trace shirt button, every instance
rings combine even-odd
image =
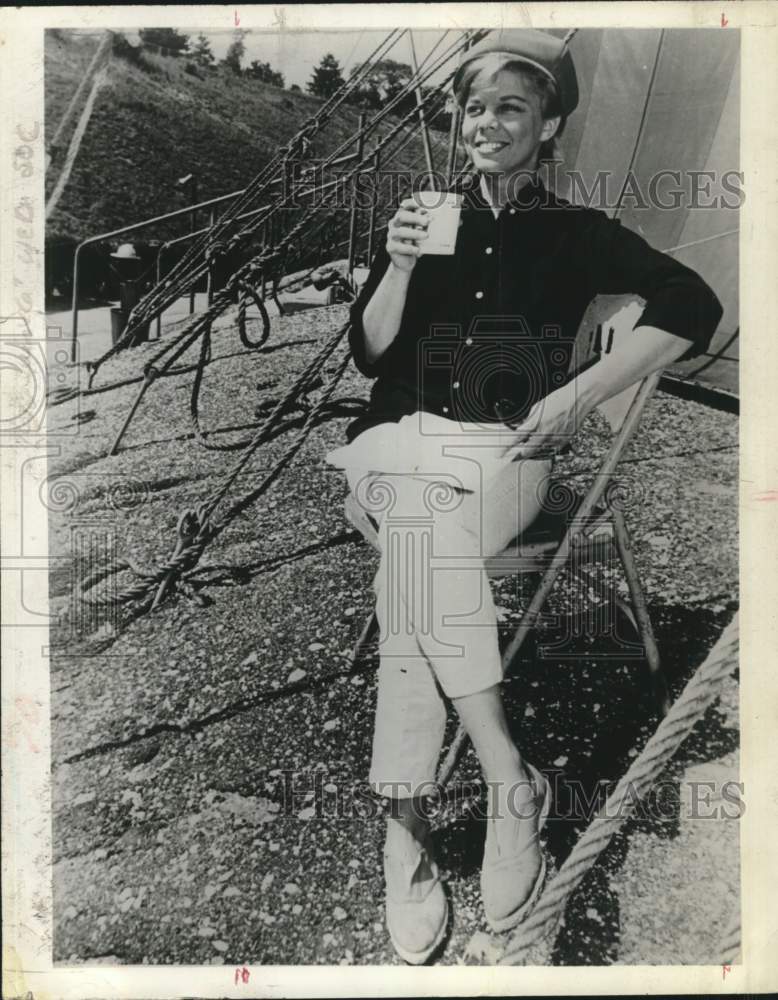
[[[492,247],[488,247],[484,250],[487,255],[491,255],[493,253],[493,249]]]
[[[482,291],[477,291],[475,294],[475,298],[479,300],[483,298],[484,294]]]
[[[517,211],[513,208],[510,208],[509,210],[509,214],[511,215],[515,215],[515,211]]]
[[[465,340],[465,344],[468,346],[469,346],[473,344],[473,339],[470,337],[469,337]]]
[[[453,384],[453,389],[457,389],[460,387],[460,383],[457,381],[456,380]]]
[[[443,406],[442,409],[442,411],[444,414],[449,412],[449,408],[447,406]]]

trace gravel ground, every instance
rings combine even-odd
[[[380,863],[382,810],[365,790],[375,693],[375,654],[353,665],[349,653],[370,608],[376,557],[343,518],[344,480],[322,461],[325,451],[343,442],[344,416],[322,422],[270,493],[241,515],[208,547],[191,582],[206,606],[180,593],[149,615],[111,619],[84,612],[73,599],[73,580],[113,549],[140,567],[154,566],[171,554],[179,512],[209,496],[238,454],[203,450],[192,438],[188,415],[191,373],[158,381],[148,393],[116,457],[104,457],[137,391],[137,384],[62,404],[50,410],[49,427],[61,449],[49,466],[51,552],[62,560],[51,579],[51,601],[61,614],[51,652],[54,846],[55,961],[154,964],[398,964],[382,923]],[[628,821],[573,897],[546,960],[557,965],[719,962],[717,944],[736,907],[739,881],[737,823],[689,818],[688,797],[694,782],[737,780],[737,683],[733,676],[662,777],[650,809]],[[730,416],[658,394],[621,468],[636,553],[670,686],[677,695],[732,616],[737,602],[737,425]],[[538,644],[522,653],[505,688],[518,744],[557,784],[557,802],[545,842],[552,866],[561,864],[584,823],[570,807],[576,789],[591,798],[613,786],[657,724],[638,659],[615,650],[612,639],[568,636],[565,613],[577,597],[570,583],[556,587]],[[245,437],[256,424],[256,405],[280,394],[327,334],[346,318],[345,306],[333,306],[276,319],[266,348],[246,353],[228,320],[219,331],[202,395],[202,423],[224,442]],[[458,767],[454,787],[474,793],[440,809],[433,836],[456,916],[439,962],[463,963],[474,935],[485,930],[477,887],[483,839],[475,761],[469,752]],[[573,487],[584,483],[606,445],[601,425],[593,418],[557,470]],[[530,581],[494,581],[505,641],[530,595]],[[288,433],[262,448],[232,495],[248,493],[291,441]],[[134,377],[156,349],[152,343],[106,364],[99,382]],[[368,384],[351,368],[338,395],[364,397]],[[87,552],[78,539],[96,530],[103,540]],[[600,565],[602,580],[615,571]]]

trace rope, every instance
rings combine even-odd
[[[192,246],[168,276],[168,283],[206,247],[211,240],[220,236],[229,224],[235,221],[240,212],[268,188],[275,178],[278,167],[283,165],[287,157],[274,159],[256,180],[246,188],[242,196],[228,207],[212,229],[198,244]],[[462,40],[453,43],[424,74],[414,74],[403,89],[363,127],[346,140],[320,164],[315,168],[314,176],[325,168],[358,138],[367,136],[409,93],[432,75],[462,47],[468,42],[469,38],[466,34]],[[327,104],[317,115],[316,130],[322,127],[322,118],[328,119],[369,70],[371,57],[364,63],[361,71],[344,84],[343,93],[332,107]],[[232,244],[252,234],[273,215],[279,206],[270,206],[266,213],[232,237]],[[301,152],[301,141],[310,133],[310,124],[302,128],[288,146],[288,155]],[[147,305],[157,307],[153,301],[154,291],[139,306],[138,321],[151,317],[143,311]],[[192,272],[179,279],[178,285],[182,289],[202,275],[202,270]],[[391,41],[390,48],[401,38],[404,31],[397,38]],[[480,38],[489,32],[484,31],[476,34]],[[168,298],[175,293],[171,290],[167,294]]]
[[[718,694],[719,686],[737,665],[738,637],[738,620],[735,616],[644,748],[609,797],[601,813],[594,819],[543,894],[531,915],[520,927],[506,946],[500,964],[519,965],[527,951],[555,930],[570,896],[635,807],[638,800],[646,794],[684,740]]]
[[[260,346],[269,335],[269,320],[263,305],[251,287],[251,283],[286,256],[292,244],[315,216],[310,207],[273,248],[265,248],[234,273],[227,286],[214,300],[206,312],[186,326],[152,361],[146,368],[141,389],[112,447],[111,454],[115,453],[150,383],[161,374],[201,335],[205,337],[215,318],[223,313],[232,303],[235,291],[239,290],[243,293],[239,303],[238,325],[242,343],[250,347]],[[131,342],[139,325],[146,317],[144,310],[153,292],[133,309],[123,336],[96,361],[87,363],[89,391],[101,365]],[[418,107],[408,111],[380,141],[375,149],[364,155],[358,164],[338,181],[346,187],[371,159],[383,150],[418,113]],[[206,437],[199,425],[197,402],[208,351],[203,343],[190,409],[195,437],[205,447]],[[246,338],[245,319],[248,295],[255,299],[263,321],[263,334],[259,343],[253,344]],[[278,211],[284,202],[280,199],[263,216],[232,237],[226,244],[226,251],[230,251],[250,237],[260,224],[265,224],[274,211]],[[453,72],[425,96],[420,106],[433,102],[443,91],[453,76]],[[164,284],[168,298],[177,295],[176,284],[168,277]],[[162,371],[157,370],[158,360],[169,351],[173,351]],[[245,444],[241,442],[234,445],[211,445],[219,450],[233,450]],[[447,53],[440,57],[429,72],[435,72],[447,57]],[[211,232],[213,252],[219,226],[215,226]],[[206,272],[211,262],[207,260],[200,266],[198,274]],[[339,184],[329,197],[337,199]],[[388,111],[384,110],[373,119],[373,124]],[[219,249],[225,249],[223,242]]]
[[[191,333],[200,332],[207,327],[233,304],[236,292],[256,278],[257,273],[262,267],[262,255],[260,254],[246,262],[241,268],[234,273],[226,286],[216,294],[212,303],[205,312],[200,314],[192,320],[176,335],[174,340],[164,347],[154,360],[155,362]],[[91,390],[93,380],[103,363],[124,349],[135,334],[138,324],[132,325],[132,313],[128,324],[119,340],[97,360],[86,362],[85,366],[89,376],[88,386]]]
[[[260,483],[257,488],[235,503],[217,521],[214,514],[259,447],[269,439],[291,403],[324,365],[340,344],[349,329],[348,323],[334,334],[294,383],[256,433],[242,456],[211,497],[194,508],[183,511],[178,520],[175,546],[171,557],[157,569],[152,571],[139,570],[126,560],[121,560],[108,567],[102,567],[80,584],[79,589],[83,601],[94,606],[122,605],[144,600],[153,611],[175,583],[187,585],[181,578],[194,569],[207,545],[240,513],[264,493],[298,452],[311,432],[317,418],[324,409],[350,362],[350,349],[346,351],[316,404],[307,415],[298,436]],[[93,595],[89,593],[96,583],[127,569],[134,572],[138,580],[117,594]]]
[[[207,273],[210,263],[207,258],[190,267],[188,273],[180,274],[201,252],[211,248],[212,252],[226,229],[257,196],[269,186],[277,171],[277,166],[286,164],[287,158],[276,158],[245,190],[242,196],[231,205],[203,238],[191,247],[163,281],[133,308],[122,336],[102,357],[91,363],[92,378],[102,364],[131,341],[140,325],[151,319],[180,295],[187,287]],[[414,87],[430,77],[457,51],[470,39],[465,35],[438,58],[425,73],[414,74],[405,88],[366,125],[314,169],[313,181],[329,166],[341,150],[353,144],[355,138],[366,136]],[[228,253],[245,243],[283,207],[283,198],[274,204],[230,238],[219,243],[219,251]],[[272,251],[266,249],[252,261],[255,270],[266,268],[303,228],[313,213],[310,209]],[[381,150],[414,115],[409,113],[400,120],[378,144]],[[440,94],[453,76],[453,72],[442,82],[424,97],[425,106]],[[289,144],[289,154],[300,151],[299,146],[309,126],[304,126]],[[344,180],[353,178],[373,156],[375,151],[370,151]],[[349,84],[357,86],[356,75]],[[330,115],[339,102],[329,108]],[[341,99],[348,95],[348,88]],[[312,183],[309,176],[305,183]]]

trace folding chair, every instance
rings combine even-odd
[[[619,461],[638,428],[644,410],[659,381],[659,371],[621,392],[598,408],[610,428],[612,441],[586,495],[577,495],[570,509],[557,514],[545,512],[502,552],[484,561],[489,578],[541,573],[541,580],[502,658],[506,673],[530,632],[538,625],[545,603],[561,571],[566,567],[596,586],[584,567],[605,555],[617,555],[626,577],[632,608],[613,590],[608,598],[623,613],[641,639],[652,690],[659,712],[664,716],[669,708],[669,697],[645,597],[633,556],[631,539],[622,510],[609,493]],[[574,347],[570,370],[576,371],[602,354],[617,350],[624,337],[632,333],[643,304],[636,296],[601,296],[593,301],[583,318]],[[346,517],[371,545],[378,549],[377,524],[350,494],[345,503]],[[448,780],[466,736],[461,725],[437,776],[441,784]],[[354,660],[378,628],[374,613],[365,624],[354,651]]]

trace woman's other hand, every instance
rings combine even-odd
[[[513,442],[506,447],[504,454],[514,459],[549,456],[557,452],[568,443],[577,433],[588,411],[581,401],[571,397],[567,392],[552,393],[534,405],[525,419],[513,431]]]
[[[417,204],[413,198],[406,198],[401,202],[400,206],[388,225],[386,249],[394,266],[401,271],[410,272],[414,267],[417,259],[421,254],[420,244],[427,236],[429,221],[427,210]]]

